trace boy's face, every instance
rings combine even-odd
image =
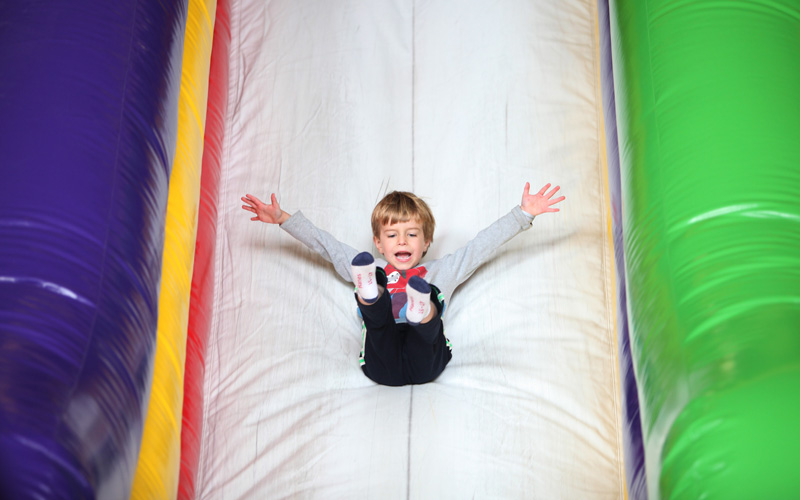
[[[431,242],[425,241],[420,220],[412,219],[406,222],[400,222],[389,225],[382,225],[379,237],[374,238],[375,245],[388,262],[398,270],[408,270],[418,265]]]

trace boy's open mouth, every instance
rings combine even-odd
[[[411,257],[411,253],[403,251],[402,251],[395,254],[395,258],[400,262],[406,262],[410,261]]]

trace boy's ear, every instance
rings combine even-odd
[[[380,254],[383,254],[383,250],[382,245],[379,238],[373,236],[373,239],[374,243]]]

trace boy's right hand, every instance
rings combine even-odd
[[[255,214],[255,217],[251,217],[251,221],[261,221],[266,223],[281,224],[291,216],[282,210],[279,205],[275,193],[271,195],[271,204],[266,204],[253,195],[247,194],[240,199],[247,204],[242,206],[243,209]]]

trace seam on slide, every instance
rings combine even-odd
[[[599,153],[597,165],[603,185],[601,191],[601,212],[607,241],[602,245],[602,256],[605,293],[605,304],[608,320],[606,327],[613,340],[609,345],[611,363],[612,387],[617,388],[613,392],[613,400],[615,429],[617,474],[622,498],[628,499],[624,466],[624,447],[622,441],[622,432],[621,397],[622,383],[619,368],[617,328],[616,305],[614,300],[617,294],[615,269],[613,257],[613,236],[611,226],[607,155],[604,159],[603,154],[607,154],[603,108],[601,70],[600,65],[601,49],[599,39],[599,30],[598,7],[596,2],[589,2],[594,8],[590,10],[594,17],[592,43],[594,47],[595,109],[597,124],[596,130]]]
[[[416,115],[415,111],[416,105],[415,84],[416,78],[416,64],[415,57],[416,53],[415,38],[416,18],[415,20],[416,1],[412,2],[411,23],[411,191],[416,192],[415,173],[415,123]]]
[[[416,22],[416,0],[413,0],[411,7],[411,191],[416,192],[415,173],[415,122],[416,116],[415,112],[416,104],[415,93],[416,71],[416,48],[415,44]],[[412,421],[413,413],[414,386],[410,385],[408,424],[407,451],[407,467],[406,490],[406,500],[410,500],[411,470]]]
[[[408,422],[407,458],[407,478],[406,499],[410,500],[411,467],[411,445],[412,427],[414,386],[412,384],[410,388]]]

